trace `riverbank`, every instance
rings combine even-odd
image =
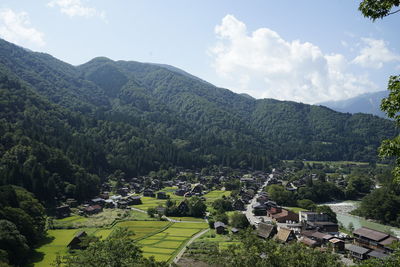
[[[353,225],[354,229],[362,227],[367,227],[378,231],[390,233],[400,238],[400,228],[398,228],[378,223],[371,220],[368,220],[364,218],[350,214],[350,212],[356,209],[361,201],[352,201],[346,200],[348,201],[330,202],[322,204],[329,206],[337,215],[338,222],[342,224],[344,228],[349,228],[349,225]]]

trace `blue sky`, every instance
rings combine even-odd
[[[311,103],[348,98],[362,93],[385,90],[388,76],[400,73],[400,36],[398,32],[400,24],[400,15],[393,15],[374,23],[363,17],[357,9],[359,1],[340,0],[278,1],[244,1],[232,0],[228,1],[152,0],[135,1],[111,0],[3,0],[0,4],[0,37],[35,51],[45,52],[74,65],[82,64],[97,56],[105,56],[115,60],[130,60],[161,63],[173,65],[217,85],[234,91],[247,93],[257,98],[273,98]]]

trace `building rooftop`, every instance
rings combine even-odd
[[[389,237],[389,235],[385,233],[367,228],[365,226],[354,231],[353,230],[353,234],[356,234],[378,242],[388,237]]]
[[[348,244],[347,246],[346,244],[346,248],[347,250],[363,255],[361,254],[365,254],[370,250],[359,246],[357,246],[352,244]]]

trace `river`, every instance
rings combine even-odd
[[[355,229],[362,227],[367,227],[378,231],[385,232],[389,231],[393,234],[400,238],[400,228],[398,228],[378,223],[356,216],[349,214],[352,210],[356,209],[360,202],[358,201],[343,201],[339,202],[335,202],[325,203],[323,205],[330,206],[333,211],[337,214],[337,218],[340,223],[346,228],[348,228],[349,224],[352,223]]]

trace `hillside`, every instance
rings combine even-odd
[[[198,168],[212,164],[259,169],[266,169],[279,159],[338,160],[352,160],[367,161],[376,160],[376,150],[382,139],[394,136],[396,132],[393,122],[370,115],[362,114],[343,114],[324,107],[269,99],[256,100],[212,85],[174,67],[129,61],[115,61],[105,58],[96,58],[76,68],[47,54],[31,52],[0,39],[0,110],[1,136],[0,140],[2,184],[12,183],[26,187],[42,198],[51,198],[62,193],[82,199],[94,194],[101,181],[117,170],[122,170],[129,177],[175,166]],[[51,187],[54,195],[50,196],[44,195]]]
[[[378,91],[380,92],[369,93],[363,94],[349,99],[338,101],[331,101],[320,103],[319,104],[340,112],[353,113],[351,114],[358,113],[364,113],[376,115],[386,119],[385,113],[381,111],[380,106],[382,99],[388,96],[388,91]]]

